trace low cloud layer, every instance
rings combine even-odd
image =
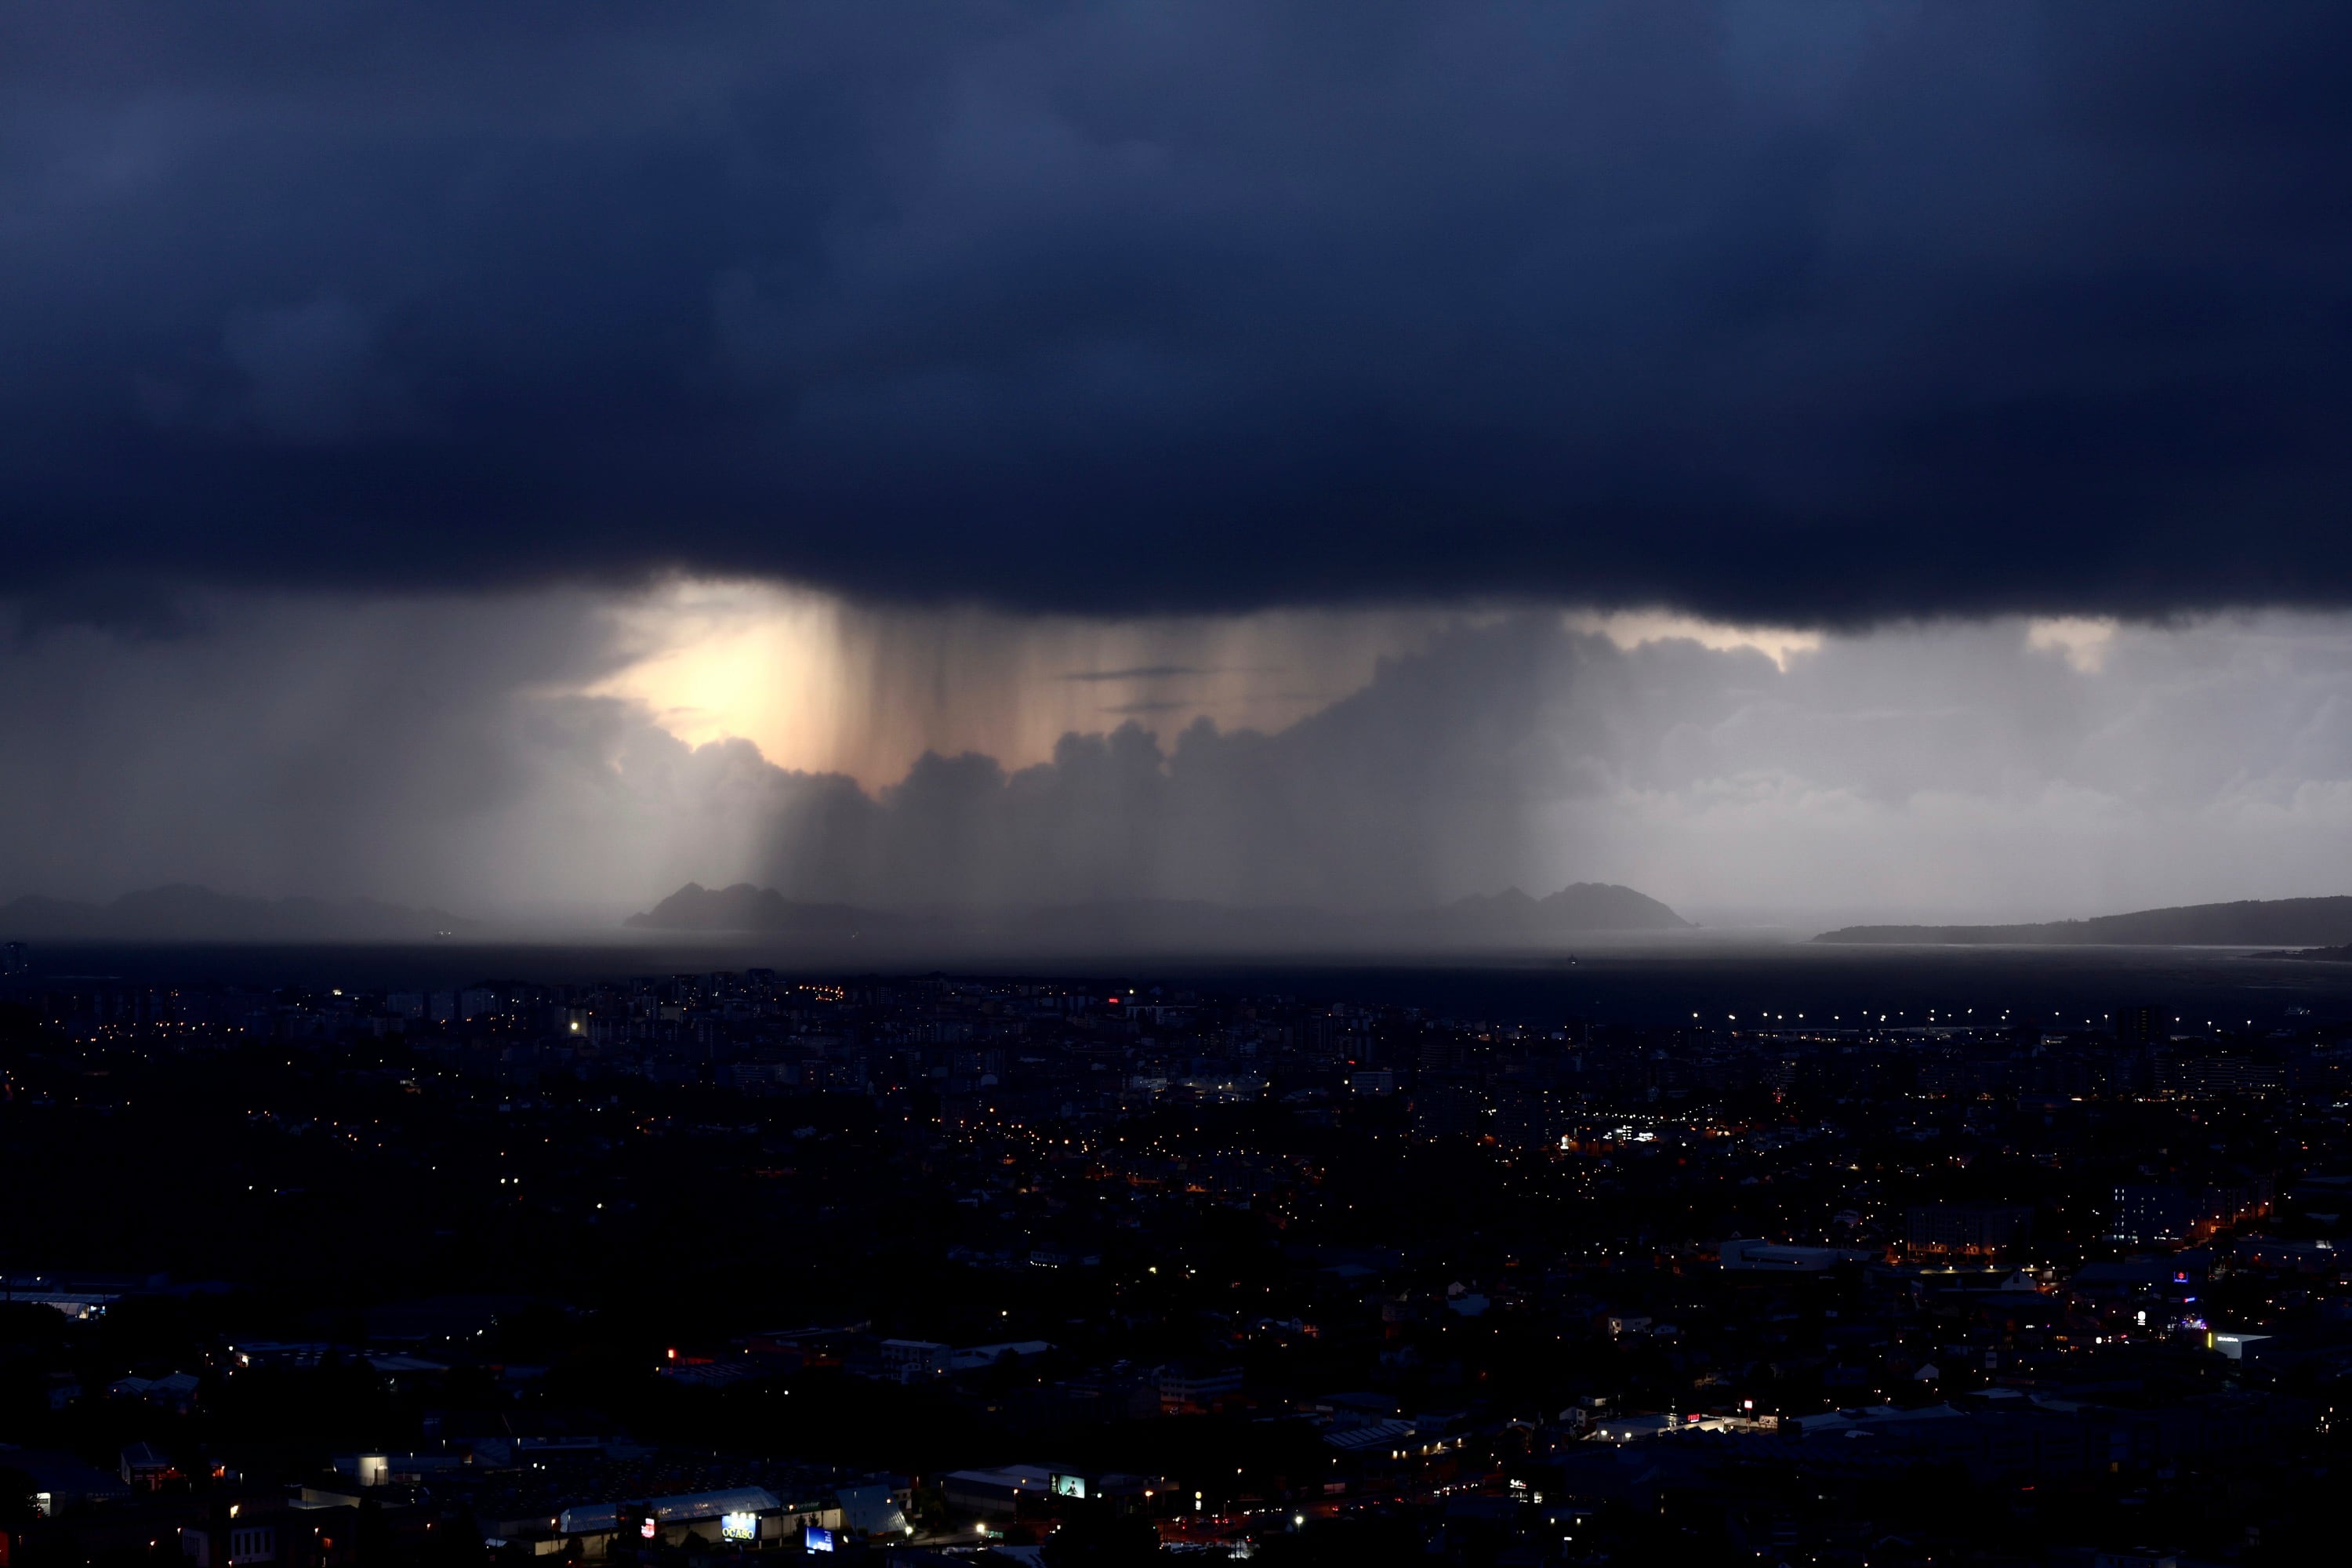
[[[440,593],[693,572],[784,576],[882,601],[969,600],[1087,615],[1509,595],[1605,606],[1664,605],[1731,621],[1852,626],[1916,614],[2095,614],[2352,602],[2347,455],[2352,16],[2342,5],[1603,0],[1562,5],[882,4],[614,7],[558,3],[153,6],[98,3],[19,8],[0,25],[0,227],[11,262],[0,341],[0,554],[50,612],[131,621],[188,584]]]
[[[1626,646],[1549,613],[1435,626],[1380,662],[1361,689],[1273,733],[1144,715],[1069,734],[1043,763],[1008,767],[980,752],[927,756],[878,791],[838,774],[779,767],[740,739],[689,746],[640,702],[592,694],[638,652],[614,604],[593,595],[551,593],[510,600],[215,597],[182,636],[161,641],[75,626],[19,631],[0,690],[0,727],[28,741],[0,751],[0,892],[100,896],[180,879],[256,894],[367,894],[473,912],[614,919],[688,881],[759,880],[802,897],[879,904],[1023,903],[1157,897],[1374,908],[1587,879],[1631,883],[1704,920],[1877,913],[2053,916],[2198,900],[2341,892],[2352,808],[2352,620],[2272,616],[2150,627],[2000,622],[1831,637],[1773,657],[1674,637]],[[1035,682],[1050,701],[1089,685],[1007,646],[1001,666],[1055,669]],[[1028,624],[1010,619],[968,626],[963,636],[1017,644]]]

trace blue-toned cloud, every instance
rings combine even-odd
[[[688,570],[789,578],[867,597],[1107,613],[1473,596],[1673,606],[1735,620],[1849,625],[1927,613],[2125,613],[2352,601],[2351,332],[2352,18],[2341,6],[2081,0],[1959,5],[1657,0],[1549,5],[961,3],[646,5],[372,4],[166,6],[94,3],[16,8],[0,28],[0,550],[9,587],[79,615],[197,584],[464,591]]]

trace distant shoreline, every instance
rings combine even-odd
[[[1828,944],[2083,946],[2098,945],[2187,946],[2325,949],[2352,944],[2352,897],[2339,896],[2273,900],[2252,900],[2149,910],[2075,921],[1995,925],[1878,925],[1848,927],[1814,936],[1814,942]]]

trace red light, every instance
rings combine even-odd
[[[677,1358],[678,1353],[676,1348],[672,1347],[667,1351],[667,1359],[674,1361]]]
[[[1107,1004],[1110,1005],[1120,1005],[1120,997],[1113,996],[1107,999]]]

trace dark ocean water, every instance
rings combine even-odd
[[[799,977],[923,973],[1089,977],[1147,989],[1154,985],[1418,1005],[1452,1017],[1549,1022],[1571,1018],[1633,1023],[1754,1021],[1759,1015],[1924,1022],[1928,1015],[1997,1019],[2003,1010],[2057,1027],[2094,1023],[2118,1006],[2159,1005],[2187,1023],[2263,1028],[2352,1020],[2352,965],[2262,958],[2246,950],[2194,948],[1851,947],[1706,932],[1664,939],[1603,939],[1570,950],[1378,955],[1053,951],[1026,947],[887,950],[835,940],[821,943],[698,940],[394,945],[45,945],[36,950],[34,980],[100,975],[137,984],[337,986],[354,991],[451,988],[486,980],[558,984],[763,966]]]

